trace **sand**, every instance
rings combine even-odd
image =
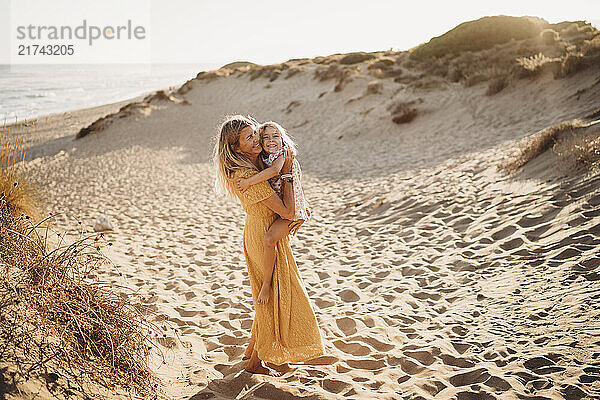
[[[600,309],[599,305],[600,174],[569,174],[553,163],[537,161],[515,175],[505,175],[495,167],[517,147],[520,139],[561,121],[583,116],[600,105],[599,69],[588,69],[570,78],[555,80],[550,76],[518,81],[494,96],[485,96],[486,84],[466,88],[453,82],[432,90],[416,90],[384,78],[381,94],[364,94],[372,78],[361,72],[340,92],[333,92],[334,81],[317,82],[308,64],[307,71],[271,82],[239,73],[209,81],[197,81],[185,96],[191,105],[158,102],[146,113],[118,119],[104,130],[74,141],[74,135],[99,117],[119,109],[122,103],[47,117],[20,131],[28,148],[28,168],[35,181],[44,185],[51,209],[56,212],[56,230],[73,240],[79,228],[89,233],[97,216],[106,216],[116,227],[107,237],[115,244],[105,251],[115,265],[107,265],[99,278],[132,289],[155,313],[151,319],[165,332],[160,341],[165,363],[154,357],[152,366],[163,381],[165,394],[173,399],[244,398],[290,399],[300,395],[312,399],[579,399],[600,397]],[[313,221],[303,226],[291,245],[322,331],[327,355],[276,378],[247,374],[241,357],[248,342],[253,313],[249,282],[241,246],[244,212],[235,201],[217,196],[213,190],[212,137],[224,114],[240,112],[281,122],[295,137],[304,174],[303,187],[313,210]],[[387,107],[394,102],[415,100],[420,114],[409,124],[394,125]]]

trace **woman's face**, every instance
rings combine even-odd
[[[281,149],[283,145],[283,141],[280,132],[275,128],[271,126],[267,126],[264,130],[262,134],[261,141],[262,139],[262,145],[264,149],[267,153],[273,153]]]
[[[262,150],[259,137],[253,126],[247,126],[241,130],[239,136],[238,140],[238,144],[234,150],[252,159],[257,157]]]

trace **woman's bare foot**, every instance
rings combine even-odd
[[[245,368],[246,371],[255,374],[262,374],[272,376],[280,376],[281,374],[277,371],[272,370],[263,366],[261,361],[258,357],[258,354],[256,350],[254,350],[250,359],[247,364]]]
[[[265,361],[265,365],[269,368],[274,370],[282,374],[284,374],[294,370],[296,368],[291,368],[287,363],[280,365],[273,364]]]
[[[245,367],[245,371],[250,372],[248,373],[256,374],[271,375],[271,370],[265,367],[259,362],[259,363],[252,366],[248,365]]]

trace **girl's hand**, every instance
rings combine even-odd
[[[236,180],[236,185],[238,190],[243,193],[248,189],[250,185],[247,183],[248,181],[247,179],[241,178]]]
[[[281,171],[283,174],[287,174],[291,173],[291,169],[293,161],[295,157],[295,155],[289,148],[285,148],[284,152],[285,158],[285,160]]]
[[[263,285],[259,294],[258,300],[258,304],[267,304],[269,300],[270,295],[271,287],[270,285]]]
[[[300,219],[298,220],[293,221],[289,224],[289,228],[290,234],[295,235],[300,227],[305,221],[306,220]]]

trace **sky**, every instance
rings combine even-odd
[[[241,60],[264,64],[277,63],[289,59],[355,51],[406,50],[443,33],[463,22],[490,15],[537,16],[552,22],[568,20],[586,20],[600,27],[600,0],[542,1],[513,0],[493,1],[409,1],[387,0],[354,1],[326,0],[281,1],[265,0],[242,1],[234,0],[105,0],[101,2],[84,0],[0,0],[0,64],[24,62],[25,57],[16,57],[16,26],[28,23],[42,25],[79,24],[83,19],[101,26],[120,23],[129,19],[145,28],[146,40],[135,43],[122,41],[122,47],[113,46],[115,42],[99,41],[92,46],[81,45],[74,57],[30,57],[35,62],[105,62],[208,63],[222,64]]]

